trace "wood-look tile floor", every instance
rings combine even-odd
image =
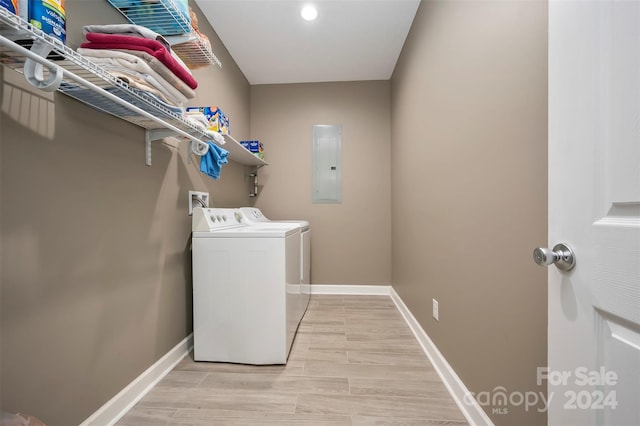
[[[257,366],[193,361],[192,355],[186,357],[118,422],[118,426],[161,425],[439,425],[463,425],[467,423],[390,298],[383,296],[351,296],[313,295],[294,342],[287,364],[282,366]]]

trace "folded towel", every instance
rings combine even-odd
[[[186,111],[183,115],[184,119],[192,124],[208,135],[216,144],[220,145],[224,145],[226,141],[220,132],[208,129],[209,121],[203,113],[198,111]]]
[[[81,49],[89,52],[89,56],[86,56],[89,60],[99,65],[104,69],[113,74],[120,76],[124,75],[139,80],[143,81],[154,88],[162,94],[162,97],[166,98],[167,102],[179,106],[184,106],[188,99],[177,89],[164,79],[161,75],[156,72],[143,60],[135,56],[129,55],[131,58],[117,57],[96,57],[90,56],[93,49]]]
[[[144,26],[132,24],[110,24],[106,25],[88,25],[83,27],[83,34],[86,38],[86,33],[95,33],[112,34],[143,38],[158,41],[171,53],[174,59],[190,73],[191,72],[188,66],[173,49],[169,41],[162,35]]]
[[[227,142],[226,141],[222,135],[221,133],[210,130],[207,131],[207,132],[218,145],[223,145]]]
[[[173,106],[181,108],[181,106],[170,100],[159,90],[141,76],[137,76],[129,72],[122,72],[118,70],[105,68],[110,74],[126,83],[130,88],[134,88],[141,91],[153,94],[164,102]]]
[[[200,171],[208,175],[214,179],[218,179],[222,165],[227,164],[228,162],[227,157],[229,152],[211,142],[207,142],[209,149],[205,155],[201,156],[200,167]]]
[[[132,24],[109,24],[107,25],[88,25],[83,27],[83,35],[90,33],[115,34],[119,35],[142,38],[153,40],[156,40],[165,46],[166,50],[171,50],[171,45],[164,36],[143,26]]]
[[[86,57],[91,59],[96,58],[121,58],[133,63],[136,57],[143,61],[154,71],[164,78],[164,80],[183,94],[188,99],[192,99],[196,96],[195,92],[190,88],[160,61],[146,52],[129,50],[128,51],[104,49],[88,49],[78,48],[77,52]],[[153,73],[146,71],[146,73],[153,75]],[[136,66],[140,66],[138,63]]]
[[[105,49],[122,50],[143,51],[155,57],[168,67],[172,72],[192,89],[197,88],[198,83],[187,69],[179,63],[165,47],[159,42],[155,40],[110,34],[88,33],[86,35],[87,42],[83,42],[80,47],[90,49]]]

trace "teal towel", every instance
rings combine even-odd
[[[222,165],[227,164],[228,162],[227,157],[229,152],[211,142],[207,142],[209,146],[209,149],[205,155],[201,156],[200,167],[200,171],[208,175],[213,179],[217,179],[219,178]]]

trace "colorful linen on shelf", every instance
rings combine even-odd
[[[164,36],[143,26],[132,24],[108,24],[106,25],[88,25],[83,27],[83,35],[90,33],[115,34],[119,35],[156,40],[163,44],[167,50],[171,50],[171,45]]]
[[[89,32],[85,36],[88,41],[81,44],[80,48],[93,49],[99,49],[122,50],[142,51],[151,55],[160,61],[192,89],[196,89],[198,84],[189,71],[179,63],[163,45],[156,40],[134,37],[110,34],[93,33]]]

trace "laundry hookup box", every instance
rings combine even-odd
[[[187,107],[185,112],[196,111],[202,112],[207,119],[209,123],[208,129],[225,135],[230,135],[230,126],[228,117],[221,109],[216,106],[206,106],[202,107]]]
[[[264,148],[262,142],[261,142],[257,140],[246,140],[244,141],[240,141],[239,143],[253,154],[260,158],[260,159],[264,160]]]

